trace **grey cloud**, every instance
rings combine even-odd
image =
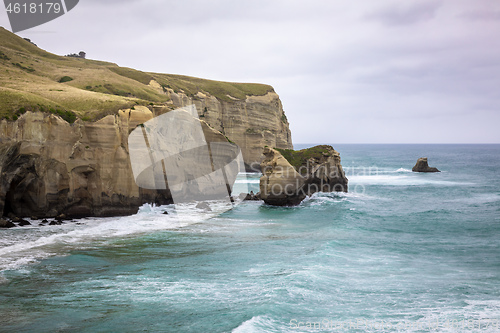
[[[433,2],[412,3],[406,2],[397,6],[393,5],[366,15],[366,18],[370,20],[376,20],[390,26],[397,26],[410,25],[429,20],[433,18],[436,12],[441,6],[441,1],[431,1]]]
[[[487,20],[496,21],[500,21],[500,10],[475,10],[473,11],[465,12],[460,15],[461,18],[463,18],[475,21],[489,21]]]
[[[500,84],[500,44],[495,37],[500,29],[500,21],[488,18],[488,12],[495,13],[497,0],[461,0],[425,2],[410,0],[404,2],[388,0],[351,2],[346,0],[339,1],[257,0],[253,1],[205,0],[146,0],[108,1],[84,0],[70,13],[44,27],[54,33],[42,34],[29,30],[22,34],[49,51],[60,55],[85,50],[89,58],[114,62],[120,65],[147,71],[183,74],[218,80],[267,83],[273,85],[281,98],[291,124],[294,142],[414,142],[422,126],[426,128],[426,142],[500,142],[500,134],[496,128],[500,117],[500,96],[497,91]]]

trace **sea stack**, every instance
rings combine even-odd
[[[263,175],[260,180],[260,197],[267,204],[275,206],[294,206],[300,204],[305,199],[306,195],[302,189],[305,182],[305,177],[301,176],[294,168],[277,150],[266,147],[263,153],[265,157],[261,164],[262,173]]]
[[[416,164],[415,165],[412,169],[413,172],[439,172],[441,171],[434,167],[429,167],[428,163],[428,159],[427,157],[423,157],[418,159]]]
[[[330,146],[322,145],[298,151],[287,149],[280,149],[264,148],[264,154],[265,158],[261,164],[261,168],[263,175],[260,180],[260,197],[266,204],[278,206],[292,206],[300,204],[306,197],[318,192],[348,192],[348,181],[342,168],[339,153]]]

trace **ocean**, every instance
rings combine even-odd
[[[137,215],[117,218],[84,219],[59,226],[33,226],[0,231],[0,332],[500,332],[500,145],[338,145],[332,146],[340,152],[349,183],[349,193],[318,193],[296,207],[271,207],[258,202],[245,202],[219,215],[186,207],[185,214],[176,215],[173,207],[142,206]],[[428,174],[412,173],[411,169],[420,156],[443,172]],[[249,174],[245,182],[257,192],[259,174]]]

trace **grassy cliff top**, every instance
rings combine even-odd
[[[60,114],[69,121],[79,117],[85,120],[95,120],[124,108],[130,108],[135,105],[168,105],[169,97],[165,92],[171,90],[193,96],[200,92],[210,94],[223,101],[231,101],[235,99],[245,99],[247,95],[264,95],[274,89],[270,86],[260,84],[223,82],[178,75],[151,73],[118,66],[113,63],[80,58],[59,56],[45,51],[20,37],[0,27],[0,119],[5,118],[13,120],[27,110],[38,111],[47,111]],[[156,81],[159,85],[150,85],[152,80]]]
[[[291,149],[284,149],[274,148],[280,152],[283,157],[297,170],[302,166],[306,165],[308,160],[312,158],[316,160],[320,160],[323,156],[327,156],[331,154],[333,150],[332,146],[324,145],[321,145],[313,147],[304,149],[296,151]]]

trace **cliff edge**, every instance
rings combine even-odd
[[[78,119],[88,122],[95,122],[109,115],[116,115],[119,110],[132,108],[136,106],[144,106],[157,115],[182,107],[193,104],[197,107],[199,117],[240,147],[247,165],[255,164],[254,169],[258,169],[258,165],[263,157],[262,150],[265,145],[286,149],[293,149],[289,124],[278,95],[271,86],[265,84],[224,82],[179,75],[145,72],[129,68],[121,67],[113,63],[73,57],[63,57],[47,52],[18,36],[0,27],[0,119],[14,121],[27,111],[56,114],[71,123]]]
[[[127,140],[129,133],[137,126],[152,118],[183,106],[195,104],[205,136],[217,141],[236,143],[241,149],[246,164],[256,169],[263,157],[263,147],[268,145],[286,149],[292,148],[292,141],[287,119],[279,97],[271,86],[262,84],[222,82],[178,75],[144,72],[106,62],[80,58],[59,56],[45,51],[0,27],[0,215],[52,217],[63,213],[69,217],[126,215],[135,213],[144,202],[167,204],[172,202],[168,191],[141,189],[135,184],[130,164]]]

